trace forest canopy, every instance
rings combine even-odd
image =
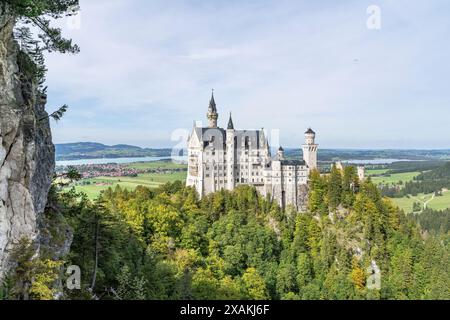
[[[359,182],[353,168],[347,167],[344,172],[334,168],[328,177],[312,172],[310,187],[310,203],[308,212],[297,212],[292,207],[283,212],[277,203],[261,196],[252,186],[241,186],[231,192],[223,190],[200,199],[195,190],[177,182],[153,190],[142,187],[129,191],[118,187],[108,190],[93,202],[74,190],[55,193],[65,217],[73,229],[74,237],[70,253],[64,262],[68,265],[79,265],[82,271],[82,290],[65,290],[66,298],[75,299],[330,299],[449,299],[450,276],[449,239],[448,229],[433,227],[444,232],[424,235],[419,225],[381,196],[377,188],[369,181]],[[380,279],[380,286],[370,286],[374,280]]]

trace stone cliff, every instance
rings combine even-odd
[[[48,194],[54,170],[54,152],[48,116],[45,110],[46,97],[39,93],[36,85],[23,69],[19,47],[13,37],[14,18],[9,15],[6,8],[0,3],[0,280],[14,262],[10,260],[11,251],[20,239],[25,238],[34,240],[38,251],[40,239],[39,225],[46,206]]]

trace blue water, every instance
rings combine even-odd
[[[56,166],[75,166],[93,164],[123,164],[141,162],[149,162],[154,161],[167,160],[171,159],[176,162],[186,162],[187,158],[185,157],[137,157],[135,158],[113,158],[107,159],[109,158],[88,159],[74,160],[60,161],[56,161]]]
[[[391,164],[395,162],[406,161],[411,161],[413,160],[405,159],[368,159],[366,160],[345,160],[341,161],[342,163],[359,164]]]

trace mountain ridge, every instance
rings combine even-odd
[[[163,157],[171,155],[172,149],[168,148],[163,148],[159,149],[155,148],[143,148],[136,146],[124,144],[110,145],[94,142],[77,142],[73,143],[55,144],[56,152],[56,160],[75,160],[82,159],[105,158],[141,157]]]

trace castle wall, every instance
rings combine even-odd
[[[195,187],[201,197],[207,194],[224,189],[232,190],[238,185],[253,185],[262,196],[270,195],[271,199],[284,208],[290,205],[294,206],[297,210],[305,210],[307,201],[307,187],[309,171],[317,167],[317,151],[318,145],[314,142],[315,134],[310,128],[305,134],[305,144],[302,146],[303,150],[304,160],[284,160],[283,149],[279,150],[278,159],[271,159],[269,146],[262,130],[235,130],[230,116],[228,129],[217,128],[216,123],[208,128],[201,128],[195,127],[188,140],[188,175],[186,185]],[[213,97],[210,103],[209,119],[215,121],[217,116],[215,103]]]

